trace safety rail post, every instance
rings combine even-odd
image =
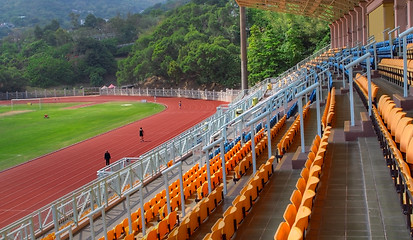
[[[298,103],[300,115],[300,127],[301,143],[302,153],[305,153],[304,129],[303,110],[302,101],[302,97],[306,94],[321,86],[319,82],[316,82],[304,90],[300,92],[295,95],[295,98],[299,98]],[[317,122],[317,131],[319,135],[320,137],[321,135],[321,130],[320,111],[320,104],[318,94],[318,88],[316,92]]]
[[[96,208],[89,213],[87,215],[88,219],[89,217],[90,232],[92,239],[96,239],[95,238],[94,221],[93,216],[94,215],[99,212],[105,211],[104,210],[104,205],[101,206],[97,208]],[[57,232],[59,231],[54,231]],[[105,226],[105,223],[104,224]]]
[[[390,28],[385,28],[387,29],[384,29],[382,33],[383,33],[383,41],[386,41],[386,32],[390,31]]]
[[[372,41],[368,44],[365,46],[366,50],[366,54],[367,53],[369,48],[372,46],[373,46],[374,59],[375,65],[375,70],[377,70],[377,56],[376,45],[376,41],[374,40]]]
[[[270,123],[271,117],[271,113],[273,109],[273,105],[271,101],[268,106],[269,112],[269,114],[267,116],[267,139],[268,157],[269,159],[272,155],[271,142],[271,127]]]
[[[347,60],[353,57],[354,56],[350,55],[345,57],[341,60],[340,59],[340,64],[341,62],[343,66],[342,73],[343,77],[342,75],[343,88],[345,88],[345,71],[344,67],[346,60]]]
[[[179,178],[181,191],[180,190],[181,200],[182,215],[184,218],[185,214],[185,204],[183,192],[183,185],[182,162],[178,162],[164,170],[161,173],[164,178],[165,186],[166,190],[166,194],[167,202],[168,212],[172,212],[171,205],[170,206],[169,187],[168,178],[167,173],[168,173],[176,168],[178,168],[179,172],[178,177]]]
[[[320,85],[323,81],[324,83],[325,78],[324,77],[326,72],[330,72],[329,68],[326,66],[322,68],[324,68],[324,70],[322,70],[322,71],[318,73],[319,79],[321,79],[320,81]],[[330,90],[330,88],[328,80],[327,81],[328,93]],[[322,91],[320,91],[320,99],[323,99],[322,95]],[[323,89],[321,88],[320,88],[321,90]]]
[[[69,237],[70,240],[74,239],[73,238],[72,225],[69,225],[62,229],[56,232],[55,231],[55,236],[57,240],[60,240],[61,239],[60,236],[63,232],[68,231]],[[105,240],[108,240],[107,235],[107,233],[105,221],[103,225],[105,236]],[[105,211],[101,212],[104,213],[104,212]],[[33,239],[35,239],[34,237]]]
[[[408,29],[399,35],[399,42],[401,37],[402,39],[403,37],[403,79],[404,83],[403,96],[406,97],[408,96],[408,89],[407,70],[407,35],[413,32],[413,27]]]
[[[209,154],[209,150],[213,148],[219,143],[223,142],[224,140],[225,139],[221,136],[222,137],[212,143],[208,145],[203,147],[202,149],[203,153],[204,151],[206,156],[207,172],[208,188],[209,195],[212,191],[211,182],[210,163]],[[222,153],[221,151],[221,155],[226,153]],[[225,171],[225,169],[221,169],[224,171]]]
[[[143,185],[144,184],[140,183],[138,185],[134,187],[129,189],[123,193],[127,198],[128,200],[130,196],[130,195],[136,192],[136,191],[140,191],[140,202],[141,214],[142,232],[144,236],[146,233],[146,227],[144,215],[144,206],[143,189]],[[131,224],[131,215],[130,204],[129,199],[127,202],[128,219],[129,225],[129,226],[133,226]],[[129,229],[132,230],[132,228]]]
[[[251,128],[251,148],[252,152],[253,170],[253,174],[257,173],[256,172],[256,163],[255,144],[255,123],[256,123],[267,117],[271,112],[271,110],[267,110],[267,111],[263,113],[246,123],[246,127],[250,126]],[[270,133],[267,132],[268,140],[271,136]]]
[[[226,138],[224,134],[223,135],[223,141],[220,142],[221,161],[222,165],[223,183],[224,184],[223,189],[224,197],[227,193],[226,174],[226,170],[225,153],[224,142]]]
[[[367,52],[366,54],[345,66],[345,68],[349,70],[349,81],[350,85],[349,89],[350,93],[350,112],[351,122],[351,126],[355,126],[354,113],[354,105],[353,86],[353,67],[358,64],[365,60],[368,61],[368,65],[366,66],[370,67],[370,59],[371,55],[370,52]],[[370,88],[372,87],[369,87],[369,99],[370,97],[369,103],[371,100],[371,93]]]
[[[399,32],[400,26],[398,26],[388,32],[389,44],[390,46],[391,58],[395,57],[393,55],[392,47],[393,45],[392,33],[396,31],[397,31],[397,36],[399,36]],[[400,38],[399,40],[399,51],[400,49]]]

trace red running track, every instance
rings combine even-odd
[[[105,166],[104,151],[109,150],[113,160],[118,160],[124,157],[138,156],[157,146],[191,127],[215,113],[217,107],[225,102],[178,98],[164,98],[158,97],[156,101],[168,107],[163,112],[135,122],[57,151],[6,170],[0,173],[0,229],[82,186],[96,178],[96,171]],[[152,97],[102,96],[59,98],[58,102],[93,102],[100,103],[110,101],[139,101],[143,99],[153,101]],[[138,135],[138,127],[143,127],[145,134],[145,142],[140,142]],[[182,109],[179,109],[178,100],[182,100]]]

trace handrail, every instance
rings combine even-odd
[[[354,105],[353,86],[353,73],[352,68],[363,61],[367,59],[367,66],[368,76],[370,72],[370,60],[369,60],[371,56],[370,52],[368,52],[361,57],[357,59],[345,66],[345,68],[349,70],[349,81],[350,87],[349,85],[350,99],[350,112],[351,126],[355,126],[354,111]],[[369,113],[371,113],[371,103],[370,105],[371,97],[371,88],[369,83]]]
[[[408,96],[408,92],[407,73],[407,35],[413,32],[413,27],[411,27],[399,35],[399,38],[403,38],[403,76],[404,86],[403,93],[404,97],[406,97]]]

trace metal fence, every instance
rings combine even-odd
[[[48,89],[38,90],[19,92],[0,92],[0,100],[22,99],[35,98],[47,98],[58,97],[75,96],[98,95],[99,93],[99,89],[101,88],[74,88],[72,89],[51,89],[53,90]]]
[[[104,89],[99,89],[99,95],[106,95],[139,96],[167,97],[176,97],[191,98],[208,100],[212,100],[232,102],[235,98],[240,92],[240,90],[227,89],[224,91],[218,91],[196,90],[166,88],[157,89],[143,88],[114,88],[110,89],[106,88]]]

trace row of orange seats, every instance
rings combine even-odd
[[[197,183],[201,185],[197,190],[203,189],[204,191],[201,198],[204,196],[208,195],[207,179],[206,170],[206,165],[199,169],[198,164],[194,167],[185,174],[184,174],[187,178],[183,181],[186,186],[184,188],[184,192],[188,192],[192,187],[190,186],[197,186]],[[147,235],[142,239],[163,239],[169,232],[168,238],[173,238],[177,232],[172,229],[167,229],[165,224],[161,223],[166,219],[163,219],[152,229],[148,231]],[[210,162],[211,177],[212,183],[211,185],[215,192],[219,192],[222,197],[222,188],[221,191],[214,188],[221,182],[222,178],[222,173],[220,172],[221,160],[219,156],[215,156]],[[171,194],[171,209],[176,210],[180,205],[179,179],[170,185]],[[188,194],[190,195],[185,194],[185,199],[189,198],[194,192]],[[184,218],[180,226],[183,225],[187,218]],[[210,199],[216,194],[210,194]],[[188,177],[191,172],[194,174],[190,177]],[[166,203],[163,207],[163,209],[166,209]],[[178,188],[175,195],[173,192]],[[213,199],[214,203],[215,203],[217,199]],[[218,202],[222,202],[219,199]],[[192,182],[192,177],[194,179]],[[174,233],[170,232],[173,231]]]
[[[403,85],[404,71],[403,73],[404,66],[403,59],[389,59],[383,58],[379,64],[378,65],[379,74],[384,78],[394,83],[399,85]],[[407,66],[408,82],[410,86],[413,76],[413,61],[411,60],[407,60]]]
[[[169,211],[173,215],[175,211],[171,211],[167,209],[166,198],[166,190],[163,190],[154,197],[144,204],[144,212],[145,224],[149,224],[153,220],[163,220],[167,218]],[[132,234],[128,234],[129,230],[129,221],[128,217],[124,219],[121,223],[117,224],[114,229],[107,231],[108,239],[121,239],[125,236],[129,235],[135,235],[142,230],[141,209],[139,209],[131,214],[132,226]],[[169,187],[171,203],[171,209],[175,210],[180,204],[179,183],[179,179],[170,184]],[[188,172],[192,172],[198,170],[198,163],[191,168]],[[178,222],[178,217],[175,213],[175,220],[167,219],[170,221]],[[99,238],[104,240],[104,237]],[[131,239],[131,236],[127,237]]]
[[[171,232],[168,236],[168,240],[184,240],[189,239],[200,226],[200,225],[206,221],[206,220],[215,209],[219,205],[223,202],[223,184],[218,185],[209,195],[205,197],[195,205],[193,209],[183,218],[181,224]]]
[[[386,126],[386,129],[398,147],[398,150],[402,153],[407,156],[409,151],[413,151],[409,146],[413,141],[411,141],[413,137],[413,118],[407,117],[402,108],[398,108],[394,102],[390,97],[386,95],[382,95],[379,100],[376,114],[379,121],[383,120],[383,125]],[[413,159],[408,158],[410,159],[406,159],[407,163],[413,164]]]
[[[178,223],[177,218],[178,220],[177,211],[173,211],[169,214],[156,225],[148,230],[147,234],[141,239],[147,240],[151,240],[164,239],[173,229],[177,229],[174,227],[176,227]],[[125,240],[135,240],[134,235],[135,237],[136,233],[134,233],[126,235]],[[130,236],[129,238],[127,237]]]
[[[359,89],[363,95],[364,99],[363,97],[365,104],[368,99],[368,81],[367,77],[364,76],[359,73],[357,73],[355,78],[354,81]],[[375,84],[372,81],[371,84],[371,90],[372,90],[371,94],[372,98],[372,102],[375,103],[376,101],[376,96],[379,89],[379,87]]]
[[[176,230],[176,233],[172,232],[168,237],[168,239],[187,239],[205,220],[210,213],[212,208],[216,207],[221,200],[215,196],[222,194],[222,184],[218,187],[208,196],[208,186],[206,180],[199,189],[198,187],[198,199],[201,199],[191,212],[186,216],[187,225],[185,225],[185,220],[183,220],[183,227],[179,226]],[[225,156],[226,162],[226,170],[228,174],[238,164],[246,159],[251,153],[251,140],[241,147],[240,143],[236,144]],[[219,153],[214,158],[210,160],[211,172],[212,188],[214,185],[214,174],[219,173],[220,178],[219,183],[222,178],[222,173],[221,171],[222,161]],[[254,136],[255,141],[261,140],[265,137],[262,130]],[[278,125],[271,130],[277,132],[279,128]],[[282,125],[285,121],[286,117],[284,116],[281,121]],[[274,158],[270,159],[272,164]],[[197,174],[206,174],[204,172]],[[268,166],[264,170],[268,170]],[[218,194],[214,192],[218,190]]]
[[[323,131],[324,131],[326,127],[332,125],[332,123],[335,113],[335,87],[333,87],[329,93],[328,91],[328,95],[327,97],[325,106],[323,114],[321,120],[322,127]]]
[[[263,189],[265,185],[269,180],[270,176],[273,174],[273,170],[272,165],[274,161],[275,157],[273,156],[258,168],[260,169],[254,174],[243,188],[238,196],[233,200],[232,205],[224,212],[223,217],[219,218],[211,228],[211,233],[205,234],[204,240],[210,240],[231,239],[231,238],[239,227],[245,218],[247,214],[251,211],[253,204],[257,202],[260,193]]]
[[[290,127],[285,133],[280,141],[277,145],[277,156],[281,158],[286,152],[293,141],[294,137],[299,130],[300,128],[300,115],[298,115]],[[303,108],[303,114],[304,120],[308,113],[309,107],[311,103],[310,100]]]
[[[208,195],[208,186],[206,169],[206,165],[199,169],[198,164],[193,168],[183,175],[185,176],[184,184],[184,194],[186,200],[197,191],[194,190],[196,189],[202,194],[197,195],[198,200]],[[210,160],[211,180],[212,181],[211,186],[214,191],[222,195],[222,189],[214,189],[222,181],[222,177],[221,166],[222,162],[219,154],[213,158]],[[233,156],[240,148],[240,144],[236,144],[232,149],[225,154],[226,158]],[[171,200],[171,208],[174,209],[180,205],[173,204],[173,200]],[[216,195],[211,193],[208,197],[212,199]],[[180,197],[179,191],[177,191],[177,195],[172,198]],[[213,203],[217,205],[217,199],[213,199]],[[175,236],[172,233],[168,235],[168,238]],[[158,237],[162,240],[161,233]],[[221,202],[222,196],[220,201],[218,198],[218,202]],[[185,218],[181,221],[184,222]],[[180,181],[175,181],[178,183]],[[197,186],[201,186],[197,188]]]
[[[316,194],[316,189],[320,181],[320,177],[324,161],[325,153],[327,149],[329,135],[332,127],[328,126],[324,132],[321,139],[317,134],[311,146],[311,151],[308,155],[305,165],[301,172],[301,177],[297,180],[296,187],[290,198],[291,203],[287,206],[283,215],[284,221],[280,223],[274,236],[274,240],[299,240],[304,238],[306,229],[307,229],[310,215],[312,210],[313,200]]]
[[[413,165],[413,118],[406,117],[406,113],[401,108],[397,108],[393,100],[388,95],[383,95],[379,98],[377,109],[373,104],[373,123],[375,130],[378,135],[384,155],[396,188],[406,217],[407,226],[413,231],[413,214],[405,209],[411,209],[413,204],[413,200],[411,197],[413,193],[413,179],[411,174],[411,170]]]
[[[235,179],[238,179],[242,177],[246,172],[252,164],[252,152],[251,152],[247,154],[245,158],[241,160],[239,164],[234,168],[235,172]],[[257,134],[255,138],[254,138],[257,144],[255,149],[256,151],[256,155],[259,156],[264,151],[268,144],[268,139],[266,134],[264,137],[264,129],[261,129]],[[270,134],[271,138],[274,138],[275,136],[284,125],[286,121],[286,115],[284,115],[271,129],[271,130]],[[251,147],[251,142],[250,140],[247,144]]]

